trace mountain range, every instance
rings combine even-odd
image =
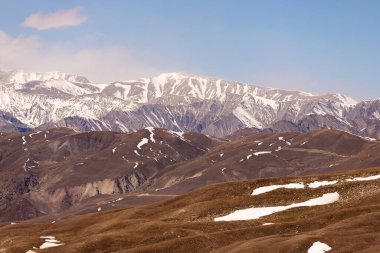
[[[357,135],[380,139],[380,100],[363,101],[358,102],[351,98],[340,94],[317,95],[299,91],[290,91],[267,88],[237,82],[182,73],[166,73],[155,77],[126,81],[118,81],[107,83],[94,83],[84,77],[57,72],[36,73],[19,71],[0,71],[0,131],[17,131],[44,130],[56,127],[67,127],[77,131],[100,131],[131,132],[148,127],[163,128],[180,132],[193,131],[217,137],[222,137],[230,135],[238,130],[251,129],[250,131],[299,131],[303,132],[326,128],[340,129]]]
[[[0,252],[250,252],[347,252],[379,252],[380,148],[380,100],[358,102],[341,94],[316,95],[299,91],[288,91],[181,73],[162,74],[156,77],[99,84],[80,76],[56,72],[42,73],[31,73],[19,71],[1,71],[0,76],[0,239]]]

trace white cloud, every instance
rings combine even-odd
[[[126,47],[88,48],[77,50],[73,50],[65,46],[56,46],[48,48],[42,48],[41,43],[39,38],[34,36],[24,37],[26,36],[13,37],[0,30],[0,69],[13,70],[21,69],[27,71],[35,71],[39,72],[52,71],[60,71],[69,73],[82,75],[96,82],[105,82],[119,80],[126,80],[155,75],[164,72],[150,65],[148,60],[143,60],[145,57],[130,50]]]
[[[40,13],[42,12],[35,13],[26,18],[26,19],[23,23],[24,27],[34,28],[40,30],[44,30],[64,27],[73,26],[77,26],[81,24],[87,20],[87,17],[81,13],[81,8],[75,8],[48,13]]]

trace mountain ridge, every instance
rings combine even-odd
[[[296,132],[278,133],[256,133],[234,140],[227,140],[208,136],[194,132],[181,133],[168,130],[148,127],[132,133],[121,133],[105,131],[76,132],[68,128],[55,128],[49,130],[25,133],[13,132],[0,134],[0,220],[23,220],[61,212],[72,211],[78,208],[82,211],[94,211],[94,204],[88,204],[117,196],[126,199],[120,203],[132,205],[139,201],[140,193],[147,197],[143,201],[148,202],[188,192],[199,187],[215,183],[258,178],[297,176],[375,167],[380,165],[378,155],[380,148],[380,142],[360,137],[341,131],[328,129],[305,133]]]
[[[130,132],[150,126],[170,129],[176,131],[196,131],[210,135],[222,137],[231,134],[237,130],[252,127],[262,129],[275,127],[276,131],[289,130],[277,122],[289,122],[298,131],[314,130],[324,128],[335,128],[374,138],[380,138],[380,111],[379,100],[357,102],[351,98],[341,94],[331,94],[319,95],[298,91],[290,91],[263,87],[211,77],[205,77],[180,72],[164,73],[155,77],[126,81],[117,81],[104,84],[93,83],[84,77],[57,72],[33,73],[12,71],[0,73],[0,113],[0,129],[14,131],[18,129],[16,124],[5,119],[4,115],[13,116],[13,120],[23,124],[21,129],[45,129],[53,127],[70,127],[78,131],[108,130],[123,132]],[[359,131],[364,128],[370,130],[365,132]]]

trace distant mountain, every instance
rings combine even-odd
[[[107,130],[122,132],[130,132],[150,126],[170,129],[176,131],[194,131],[219,137],[230,135],[236,131],[243,128],[271,129],[275,131],[307,131],[325,128],[336,128],[360,135],[380,138],[380,100],[358,102],[346,96],[339,94],[316,95],[304,92],[265,88],[236,82],[181,73],[172,73],[162,74],[156,77],[129,81],[120,81],[103,84],[93,83],[84,77],[57,72],[41,73],[31,73],[19,71],[2,71],[0,75],[0,131],[24,131],[32,129],[46,129],[56,127],[68,127],[78,131]]]

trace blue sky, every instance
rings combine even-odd
[[[250,0],[158,0],[62,1],[39,0],[29,1],[16,0],[10,1],[1,0],[0,20],[0,69],[23,69],[33,71],[61,71],[82,74],[96,81],[126,80],[168,72],[180,71],[257,84],[263,86],[320,93],[338,92],[360,99],[380,98],[380,1],[358,0],[302,0],[265,0],[260,1]],[[55,23],[56,13],[62,12],[61,19]],[[63,18],[80,18],[71,21]]]

